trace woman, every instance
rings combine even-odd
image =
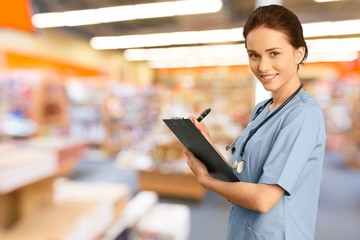
[[[188,159],[188,165],[195,175],[200,184],[229,200],[233,204],[229,215],[227,236],[228,240],[278,239],[295,240],[314,239],[317,210],[326,136],[322,111],[318,105],[308,92],[304,91],[298,73],[299,65],[305,61],[307,54],[307,47],[303,36],[301,24],[295,14],[282,6],[272,5],[257,8],[248,19],[243,30],[251,70],[266,90],[272,92],[272,99],[260,103],[255,107],[248,125],[231,147],[232,155],[230,161],[240,182],[226,182],[213,178],[208,172],[205,166],[189,151],[185,151]],[[193,117],[189,117],[209,141],[213,142],[203,122],[199,122]]]

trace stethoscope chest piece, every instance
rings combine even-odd
[[[239,174],[243,172],[245,168],[245,161],[241,159],[239,160],[237,160],[233,165],[233,169],[236,170],[237,173]]]

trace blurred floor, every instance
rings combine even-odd
[[[344,167],[344,161],[341,156],[331,153],[327,153],[324,166],[323,179],[319,204],[317,227],[315,238],[317,240],[356,240],[360,239],[360,170],[349,170]],[[211,240],[225,239],[227,220],[227,216],[231,205],[224,199],[211,192],[209,192],[204,200],[199,202],[167,198],[160,198],[161,202],[184,204],[189,206],[191,210],[191,225],[190,240],[206,239]],[[100,180],[124,183],[128,184],[133,194],[136,194],[137,174],[133,171],[117,169],[113,165],[114,162],[110,160],[104,161],[97,161],[84,159],[78,166],[75,171],[68,177],[74,180],[92,182]]]
[[[344,163],[345,161],[342,156],[328,152],[325,159],[323,175],[323,179],[321,187],[317,225],[315,240],[336,240],[340,239],[349,240],[356,240],[360,239],[360,170],[352,170],[345,167]]]

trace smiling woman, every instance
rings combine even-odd
[[[302,31],[302,27],[296,15],[284,7],[277,5],[270,5],[257,8],[250,16],[245,24],[243,33],[251,70],[266,90],[272,92],[272,98],[259,103],[254,109],[248,125],[230,148],[232,153],[230,162],[240,182],[226,182],[213,178],[205,167],[190,151],[186,152],[189,166],[204,187],[217,193],[233,203],[230,213],[228,223],[227,239],[248,240],[281,239],[285,240],[302,239],[310,240],[314,238],[315,226],[326,138],[323,115],[319,106],[307,91],[302,90],[303,85],[298,74],[299,65],[307,58],[307,48]],[[204,134],[207,139],[211,138],[203,122],[198,122],[194,117],[190,117],[197,128]]]

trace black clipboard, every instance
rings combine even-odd
[[[224,160],[218,152],[213,147],[203,135],[189,119],[183,118],[176,118],[174,119],[163,119],[164,122],[181,142],[184,146],[194,154],[196,158],[203,162],[207,168],[210,174],[217,179],[229,182],[238,182],[239,180],[232,170],[232,168],[228,162]]]

